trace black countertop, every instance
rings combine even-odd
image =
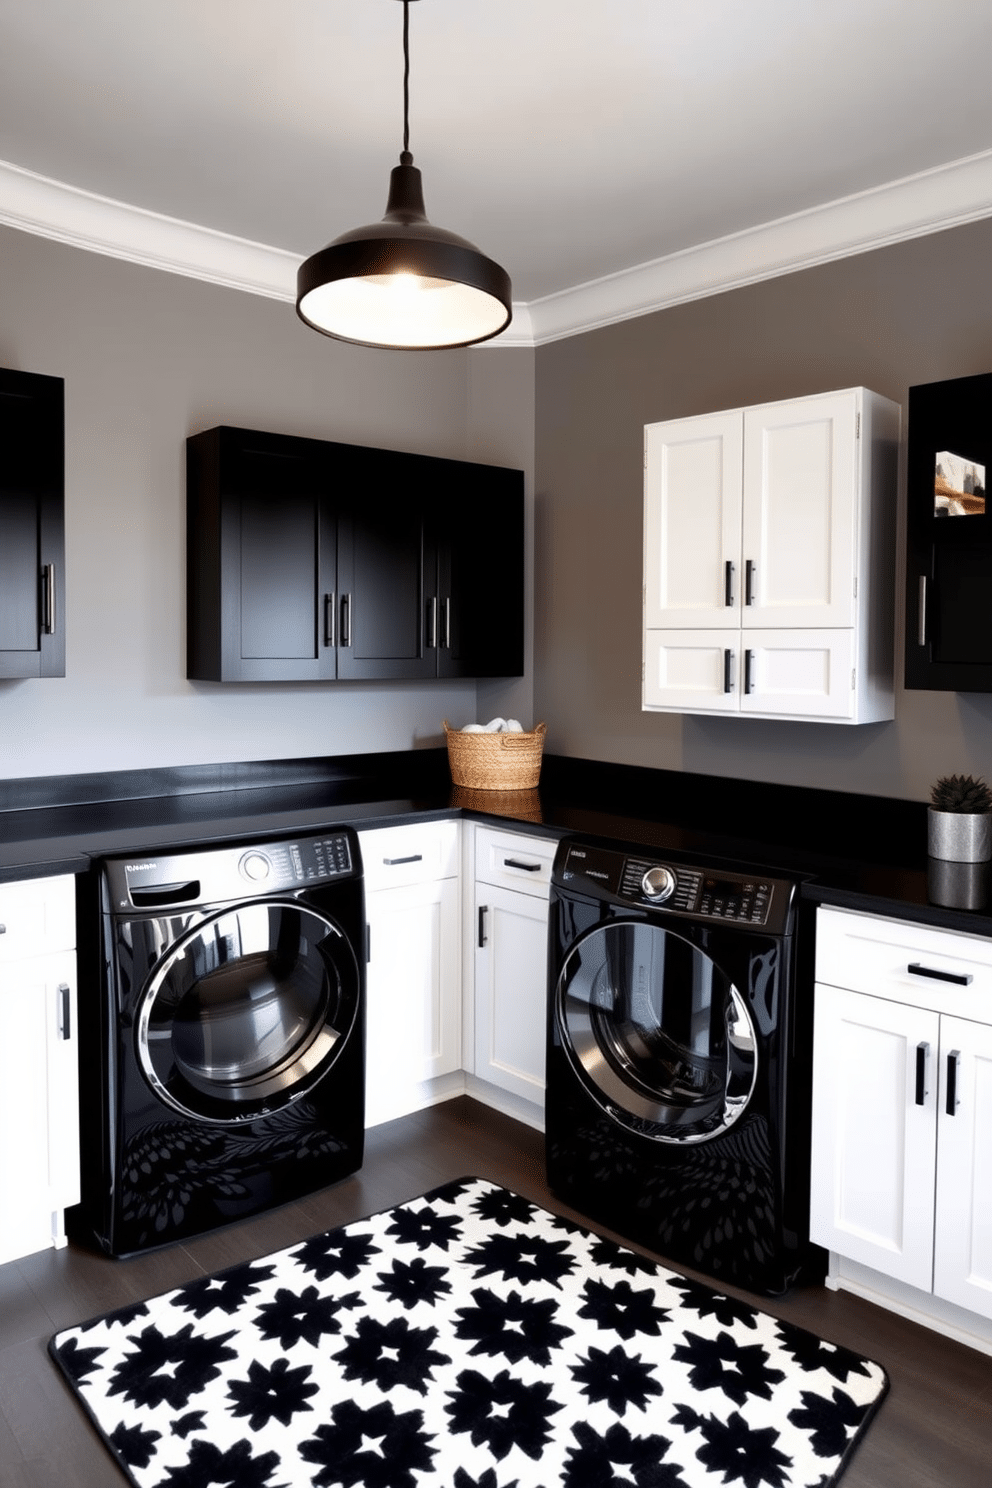
[[[298,834],[348,822],[359,829],[461,815],[543,835],[577,834],[644,846],[683,860],[764,868],[800,878],[806,900],[992,936],[989,865],[950,865],[927,862],[925,804],[550,757],[544,760],[540,789],[532,792],[476,792],[451,786],[445,751],[433,749],[406,753],[244,766],[191,767],[129,775],[69,777],[61,781],[0,781],[0,881],[86,871],[93,857]]]

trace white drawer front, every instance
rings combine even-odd
[[[895,1001],[992,1024],[992,940],[979,936],[856,912],[822,908],[817,911],[816,981],[863,992]]]
[[[551,869],[557,847],[556,840],[480,827],[476,829],[475,875],[476,881],[501,886],[547,898],[549,890]]]
[[[74,949],[76,943],[75,926],[75,888],[72,874],[0,884],[0,964],[52,952]]]
[[[359,831],[366,889],[371,890],[408,885],[457,876],[459,871],[459,823],[455,821],[433,821]]]

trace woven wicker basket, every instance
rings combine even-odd
[[[451,729],[446,720],[444,726],[452,781],[455,785],[480,790],[525,790],[535,787],[539,779],[546,726],[543,722],[530,732],[512,733],[466,733]]]
[[[450,794],[450,804],[454,807],[497,814],[523,821],[543,822],[540,792],[537,788],[494,791],[453,785]]]

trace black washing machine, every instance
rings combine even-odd
[[[796,996],[798,886],[766,871],[724,871],[655,857],[637,850],[565,839],[556,854],[551,880],[546,1115],[548,1185],[556,1194],[585,1215],[674,1262],[762,1294],[781,1294],[803,1276],[823,1273],[808,1243],[811,1010]]]
[[[80,980],[82,1203],[68,1216],[74,1235],[94,1239],[111,1255],[127,1255],[215,1228],[328,1185],[361,1167],[364,1143],[365,906],[358,836],[349,827],[295,839],[100,859],[80,884]]]

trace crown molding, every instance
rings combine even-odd
[[[992,216],[992,154],[990,150],[661,258],[531,302],[529,308],[535,346],[569,337],[697,299]]]
[[[84,191],[0,160],[0,223],[76,247],[262,296],[295,302],[297,255]]]
[[[992,150],[752,228],[526,303],[515,303],[509,329],[478,349],[503,346],[534,347],[644,315],[685,302],[992,216]],[[297,255],[90,193],[0,160],[0,223],[76,247],[265,297],[295,303]]]

